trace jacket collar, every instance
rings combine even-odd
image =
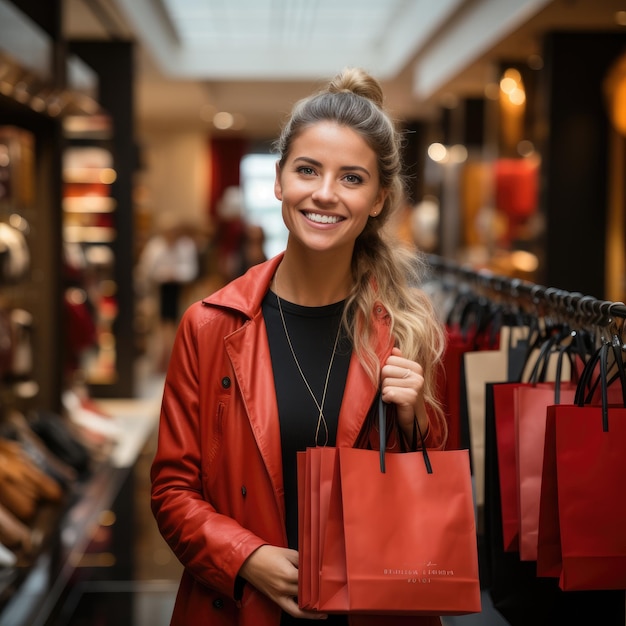
[[[235,310],[252,320],[260,314],[261,306],[272,279],[284,255],[282,252],[269,260],[250,268],[245,276],[239,277],[203,300],[204,304]],[[354,445],[362,428],[364,419],[376,396],[378,390],[372,383],[355,355],[353,353],[340,412],[337,445]],[[376,353],[381,364],[387,360],[393,346],[393,341],[389,331],[390,321],[389,314],[380,303],[376,303],[372,312],[372,320],[375,330]],[[229,341],[229,352],[233,361],[246,360],[244,346],[250,344],[243,340],[246,334],[255,332],[249,328],[240,332],[237,347]],[[275,411],[275,399],[272,394],[270,402],[271,406],[265,406],[265,417]],[[258,386],[254,393],[250,393],[248,399],[249,407],[256,404],[253,400],[261,390]],[[266,351],[265,338],[256,335],[256,346],[262,345]],[[271,367],[262,373],[256,372],[257,382],[271,372]],[[256,432],[258,440],[266,430],[267,423]],[[247,371],[246,367],[236,368],[236,371]],[[246,389],[245,376],[241,382]],[[267,401],[267,394],[262,394]],[[266,356],[269,360],[269,351]],[[270,382],[267,378],[266,385]]]
[[[213,293],[202,301],[205,304],[236,310],[251,319],[257,313],[258,313],[273,277],[285,253],[281,253],[274,257],[249,269],[245,276],[238,277],[232,281],[225,287]]]

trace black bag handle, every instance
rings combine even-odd
[[[626,407],[626,368],[623,359],[623,347],[619,335],[614,334],[612,340],[612,348],[616,365],[618,371],[614,378],[609,381],[609,386],[616,376],[620,379],[622,392],[622,400],[625,407]]]
[[[621,385],[623,402],[626,407],[626,368],[623,361],[621,340],[614,334],[612,341],[603,340],[601,346],[585,365],[578,384],[575,400],[575,404],[582,406],[589,403],[598,384],[600,385],[603,432],[608,432],[609,428],[608,421],[608,388],[614,381],[619,379]],[[613,353],[615,363],[618,372],[609,379],[609,370],[608,363],[610,351]],[[599,364],[599,375],[592,385],[591,382],[595,368]],[[586,387],[590,387],[589,393],[585,394]]]
[[[564,355],[567,354],[570,358],[571,370],[575,373],[575,366],[572,362],[571,355],[569,351],[569,346],[563,344],[559,349],[557,360],[555,379],[555,404],[560,404],[560,398],[562,375],[562,371]]]
[[[382,394],[379,393],[378,405],[379,427],[379,438],[380,442],[379,447],[379,454],[380,470],[382,474],[386,472],[385,458],[386,442],[386,405],[382,399]],[[432,467],[424,441],[424,439],[417,417],[414,420],[414,427],[419,435],[421,443],[421,450],[428,475],[433,473]]]

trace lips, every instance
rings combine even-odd
[[[342,221],[342,217],[335,215],[330,215],[308,212],[303,213],[307,219],[316,223],[325,224],[335,224]]]

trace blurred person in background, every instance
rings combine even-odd
[[[139,289],[149,293],[155,292],[158,310],[158,320],[156,354],[155,360],[158,371],[165,371],[169,360],[177,326],[180,320],[181,295],[183,287],[197,278],[199,269],[197,244],[186,232],[178,219],[170,214],[160,217],[158,232],[146,244],[139,258],[136,274],[136,282]]]
[[[242,275],[253,266],[263,262],[267,259],[264,249],[265,239],[265,233],[263,229],[260,225],[250,223],[246,223],[243,230],[240,254],[241,257],[238,275]]]

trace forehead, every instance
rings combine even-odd
[[[341,159],[345,158],[352,159],[358,158],[359,162],[363,161],[376,162],[376,155],[364,138],[358,132],[347,126],[330,121],[321,121],[306,127],[294,138],[290,151],[289,158],[294,159],[304,156],[312,156],[312,153],[319,153],[335,159]]]

